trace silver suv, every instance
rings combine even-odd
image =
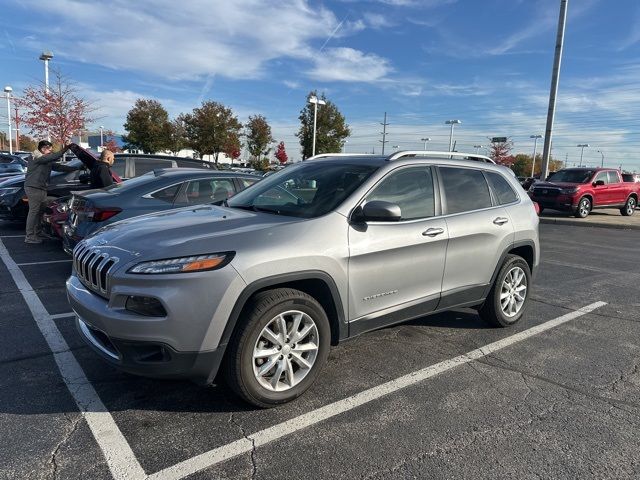
[[[201,205],[116,222],[81,242],[74,250],[73,272],[67,283],[67,292],[82,338],[103,358],[123,370],[139,375],[191,379],[203,384],[213,384],[220,369],[235,392],[255,406],[269,407],[295,399],[310,387],[327,359],[330,345],[377,328],[458,307],[475,307],[483,319],[495,326],[510,326],[522,318],[531,291],[532,273],[539,263],[538,218],[530,199],[505,167],[446,156],[413,154],[409,156],[338,156],[301,162],[268,177],[219,206]]]

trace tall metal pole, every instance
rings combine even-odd
[[[382,124],[383,126],[383,133],[382,131],[383,139],[381,140],[382,144],[382,155],[384,155],[385,147],[386,142],[387,144],[386,135],[386,128],[388,124],[387,121],[387,114],[385,111],[384,116],[384,120]]]
[[[563,49],[567,10],[568,4],[568,0],[561,0],[557,35],[553,70],[552,75],[548,112],[545,134],[541,172],[541,178],[546,178],[548,174],[551,146],[557,93],[558,89],[560,69]]]
[[[538,138],[542,138],[542,136],[540,135],[531,135],[530,138],[534,138],[534,147],[532,161],[532,166],[531,177],[534,177],[534,170],[536,158],[537,150],[537,142]]]
[[[16,134],[15,132],[16,138],[16,151],[20,151],[20,144],[19,133],[20,129],[19,124],[20,123],[19,116],[19,111],[18,107],[14,105],[15,115],[15,126]]]
[[[601,153],[601,168],[603,168],[604,164],[604,153],[600,150],[597,151],[600,153]]]
[[[12,138],[12,129],[10,99],[12,89],[7,85],[4,89],[5,94],[6,92],[7,106],[8,131],[9,153],[13,155]]]
[[[582,167],[583,161],[583,153],[585,146],[586,145],[581,145],[581,153],[580,162],[579,166]]]
[[[317,100],[314,104],[314,112],[313,133],[312,154],[312,156],[315,156],[316,142],[316,134],[317,114],[317,105],[318,107]]]
[[[454,125],[453,121],[450,125],[450,131],[449,148],[449,152],[453,151],[452,150],[453,144],[453,133]]]

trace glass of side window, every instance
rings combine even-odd
[[[492,203],[488,185],[483,174],[480,170],[469,168],[445,167],[439,167],[441,177],[447,206],[446,213],[453,214],[482,209],[491,207]]]
[[[389,174],[366,198],[366,202],[377,201],[384,201],[399,205],[401,212],[401,220],[411,220],[431,217],[435,216],[435,199],[432,173],[430,168],[420,167],[413,167]]]
[[[509,183],[503,176],[498,173],[486,171],[485,175],[497,201],[501,205],[505,205],[518,201],[518,196]]]

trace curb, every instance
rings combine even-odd
[[[640,224],[619,224],[594,221],[589,221],[560,218],[539,217],[540,224],[546,224],[565,225],[583,227],[589,227],[606,228],[624,230],[640,230]]]

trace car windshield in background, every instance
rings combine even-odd
[[[561,170],[552,174],[547,180],[551,182],[566,183],[587,183],[591,179],[595,172],[590,170],[578,169],[569,169],[565,170]]]
[[[372,165],[368,165],[321,162],[308,162],[290,167],[268,177],[246,190],[238,194],[227,202],[229,207],[239,208],[305,218],[312,218],[324,215],[334,209],[340,204],[364,182],[379,167]]]

